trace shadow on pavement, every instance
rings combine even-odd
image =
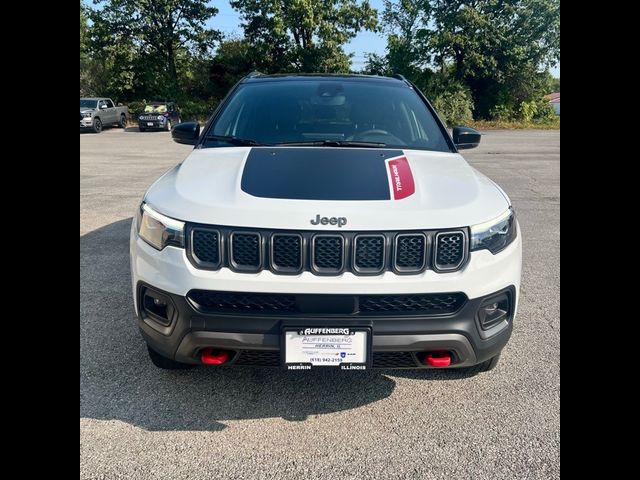
[[[110,224],[80,237],[81,258],[80,281],[81,373],[80,391],[81,401],[80,417],[104,420],[118,420],[149,430],[220,430],[225,428],[223,421],[278,417],[298,422],[314,415],[351,409],[389,397],[395,388],[395,381],[387,376],[432,379],[460,378],[458,373],[416,371],[394,371],[346,372],[338,371],[288,372],[267,368],[246,368],[218,369],[202,367],[184,371],[166,371],[155,368],[148,358],[145,344],[138,332],[131,296],[128,250],[128,240],[131,218]]]

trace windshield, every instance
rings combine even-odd
[[[168,110],[166,105],[149,105],[145,106],[144,111],[146,113],[164,113]]]
[[[400,82],[330,79],[315,80],[304,79],[287,81],[272,81],[249,83],[240,86],[208,131],[206,135],[230,136],[270,145],[297,142],[369,142],[392,148],[405,148],[444,151],[450,151],[448,144],[432,114],[416,93],[405,84]],[[228,146],[227,142],[219,138],[211,138],[205,141],[204,147]]]
[[[93,109],[97,108],[97,100],[80,99],[80,108],[93,108]]]

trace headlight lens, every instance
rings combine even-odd
[[[83,117],[88,118],[92,116],[92,112],[83,112]]]
[[[159,120],[164,120],[165,118],[165,117],[161,115],[156,118]]]
[[[471,243],[470,250],[472,251],[484,249],[488,249],[491,253],[495,254],[507,247],[516,237],[517,233],[515,211],[510,207],[504,214],[494,220],[477,225],[471,227]]]
[[[137,218],[137,226],[138,236],[155,248],[160,250],[169,245],[184,248],[184,222],[179,221],[165,216],[157,212],[143,202],[140,208],[139,214]]]

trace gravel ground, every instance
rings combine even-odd
[[[128,258],[128,235],[131,217],[146,188],[156,177],[189,154],[190,147],[173,143],[168,132],[139,133],[133,128],[80,135],[81,168],[81,292],[80,311],[81,333],[81,479],[318,478],[470,478],[477,479],[516,478],[539,479],[559,478],[559,131],[486,131],[479,149],[462,152],[473,165],[499,183],[510,196],[517,211],[524,238],[523,293],[513,335],[496,370],[470,378],[460,373],[379,371],[345,375],[340,372],[287,373],[268,369],[198,369],[174,372],[157,370],[148,360],[144,342],[138,334],[131,300]]]

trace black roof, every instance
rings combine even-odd
[[[349,81],[354,80],[358,81],[387,82],[401,82],[408,83],[402,76],[389,77],[373,75],[353,74],[337,74],[315,73],[305,73],[271,74],[269,75],[258,72],[253,72],[242,79],[242,83],[250,83],[270,81],[284,81],[288,80],[305,81],[312,81],[325,80],[329,81],[339,79]]]

